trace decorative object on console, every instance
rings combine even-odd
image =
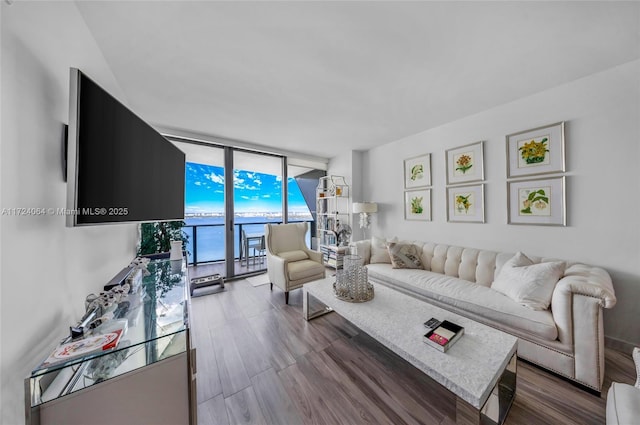
[[[431,221],[431,189],[421,189],[419,190],[411,190],[405,191],[405,220],[410,220]]]
[[[447,222],[468,222],[485,223],[484,210],[484,184],[477,184],[475,185],[468,185],[447,187]]]
[[[345,255],[343,261],[343,269],[336,271],[336,281],[334,284],[334,292],[337,298],[344,301],[353,302],[365,302],[374,298],[374,288],[368,281],[368,273],[363,261],[362,257],[354,255]]]
[[[564,122],[554,124],[507,135],[506,139],[507,147],[507,178],[512,178],[551,173],[561,173],[565,171]]]
[[[421,187],[431,186],[431,159],[430,154],[426,154],[404,160],[404,185],[405,189],[411,189]]]
[[[170,243],[171,247],[170,252],[170,260],[173,261],[179,260],[181,261],[183,257],[182,250],[182,241],[180,240],[172,240]]]
[[[484,180],[483,149],[483,141],[471,144],[446,150],[447,185],[452,185]]]
[[[148,276],[149,274],[148,267],[150,260],[149,258],[141,257],[136,257],[129,265],[130,268],[137,269],[141,270],[142,274],[142,276]]]
[[[360,213],[360,217],[359,225],[362,230],[363,228],[363,235],[366,240],[366,229],[369,229],[371,225],[371,214],[377,212],[378,208],[377,203],[369,202],[353,202],[353,213]]]
[[[507,182],[508,224],[552,225],[559,226],[566,226],[565,193],[565,176],[551,178],[513,181]]]

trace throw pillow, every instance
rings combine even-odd
[[[520,304],[534,310],[545,310],[549,308],[555,286],[564,273],[566,266],[566,262],[546,262],[536,264],[520,251],[515,256],[505,263],[496,279],[490,287],[502,293]]]
[[[397,269],[422,269],[422,263],[420,259],[420,253],[418,247],[412,244],[395,243],[393,242],[388,244],[388,251],[392,265],[392,268]]]
[[[387,247],[387,240],[374,236],[373,236],[371,240],[371,252],[370,263],[373,264],[380,263],[384,263],[388,264],[392,262],[391,261]]]
[[[304,260],[309,258],[309,257],[306,252],[305,252],[301,250],[293,250],[295,251],[291,251],[281,252],[276,255],[290,262],[292,262]]]

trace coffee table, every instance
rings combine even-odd
[[[516,362],[517,338],[513,336],[438,307],[412,296],[380,284],[375,284],[375,296],[373,300],[363,303],[351,303],[337,299],[333,292],[334,276],[304,284],[303,313],[306,321],[332,311],[336,312],[456,395],[456,424],[502,424],[515,397],[516,387]],[[464,334],[445,354],[421,341],[426,332],[423,323],[432,317],[442,320],[448,320],[465,328]],[[325,305],[318,311],[311,311],[312,297]]]

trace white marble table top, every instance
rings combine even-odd
[[[323,279],[304,284],[304,290],[390,349],[475,408],[480,409],[484,404],[517,348],[517,338],[508,334],[435,306],[426,302],[380,284],[374,284],[375,296],[373,300],[363,303],[351,303],[339,300],[334,295],[332,287],[335,277]],[[426,331],[423,323],[432,317],[442,320],[448,320],[465,328],[464,334],[445,354],[429,346],[421,340]]]

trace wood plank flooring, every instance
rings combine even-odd
[[[455,397],[425,375],[333,312],[307,323],[302,319],[302,290],[291,291],[289,305],[284,305],[284,293],[276,288],[271,292],[268,285],[253,287],[245,279],[226,283],[226,291],[192,299],[192,330],[197,353],[198,420],[200,425],[271,424],[295,425],[338,424],[455,424]],[[612,381],[632,383],[636,380],[631,356],[606,349],[605,387],[602,397],[594,396],[539,368],[523,362],[518,363],[517,396],[506,421],[507,425],[534,424],[605,424],[606,392]]]

